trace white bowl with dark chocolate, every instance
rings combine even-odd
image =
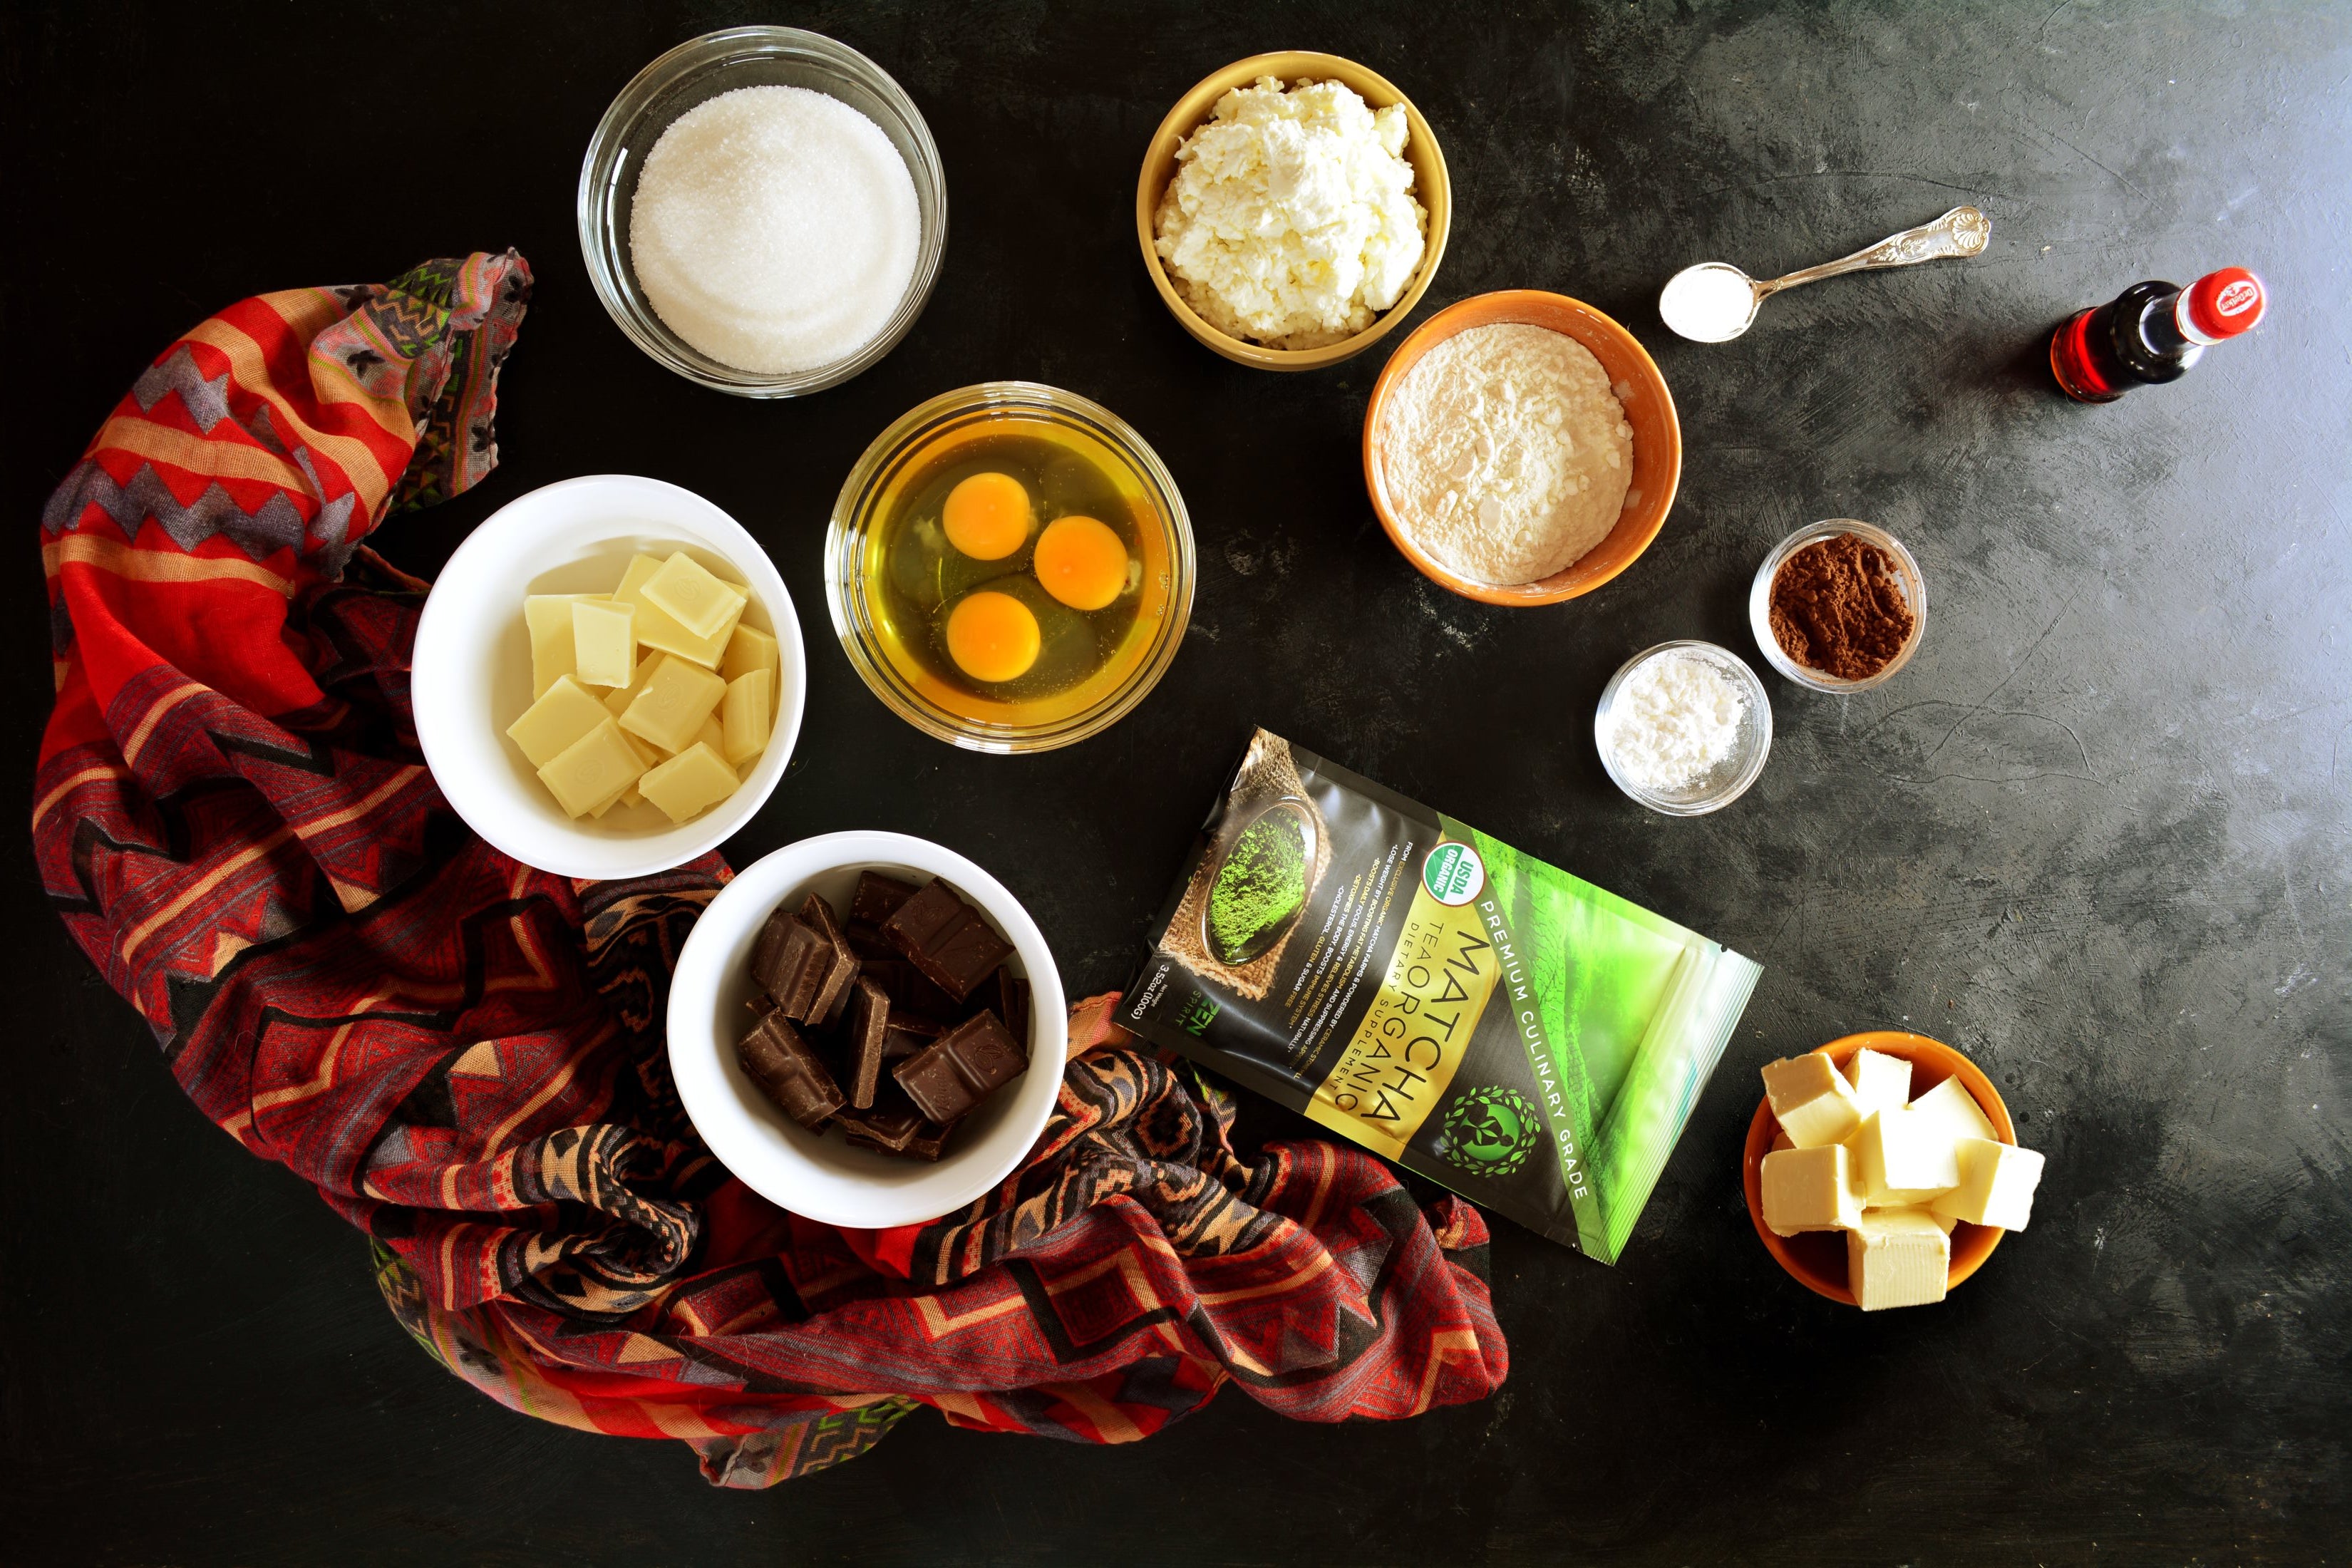
[[[743,869],[709,904],[687,941],[673,978],[667,1021],[671,1070],[688,1117],[719,1160],[757,1193],[787,1210],[830,1225],[876,1229],[930,1220],[971,1202],[1006,1179],[1035,1143],[1056,1100],[1066,1047],[1066,1001],[1044,935],[1009,890],[968,858],[917,837],[880,832],[845,832],[791,844]],[[853,919],[863,877],[868,899]]]

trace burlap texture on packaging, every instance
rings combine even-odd
[[[1265,998],[1297,927],[1288,930],[1269,949],[1244,963],[1231,966],[1218,959],[1204,937],[1204,920],[1210,891],[1236,838],[1266,807],[1286,800],[1300,807],[1314,830],[1314,846],[1300,909],[1307,907],[1330,861],[1329,839],[1319,813],[1307,795],[1286,740],[1259,730],[1243,761],[1213,842],[1199,858],[1183,896],[1158,945],[1197,974],[1253,1001]]]

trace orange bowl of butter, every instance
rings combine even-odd
[[[1678,489],[1683,450],[1677,414],[1661,372],[1639,342],[1613,318],[1580,300],[1545,291],[1518,289],[1475,296],[1443,310],[1415,329],[1393,352],[1373,386],[1363,426],[1362,465],[1373,509],[1395,547],[1429,579],[1462,596],[1505,607],[1550,605],[1594,591],[1630,567],[1658,534]],[[1498,384],[1509,385],[1508,400],[1488,395]]]
[[[1938,1300],[1978,1271],[2010,1228],[2023,1228],[2042,1168],[2042,1156],[2018,1147],[2011,1115],[1991,1080],[1959,1051],[1926,1037],[1903,1031],[1874,1031],[1842,1037],[1805,1056],[1768,1065],[1767,1094],[1751,1121],[1742,1162],[1746,1201],[1758,1234],[1777,1261],[1801,1284],[1832,1300],[1869,1310]]]
[[[1135,192],[1137,232],[1144,264],[1163,303],[1185,331],[1218,354],[1242,364],[1278,371],[1315,370],[1349,359],[1383,337],[1419,303],[1443,258],[1450,226],[1450,184],[1444,160],[1425,118],[1391,81],[1352,60],[1307,50],[1255,55],[1211,74],[1181,97],[1151,137]],[[1283,253],[1305,229],[1349,232],[1357,241],[1343,264]],[[1234,232],[1269,237],[1235,246]],[[1284,134],[1271,141],[1261,133],[1278,121]]]

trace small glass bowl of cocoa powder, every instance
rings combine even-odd
[[[1890,678],[1910,660],[1923,636],[1927,605],[1923,576],[1912,554],[1893,536],[1867,522],[1832,518],[1799,529],[1766,556],[1754,579],[1748,605],[1753,634],[1767,661],[1784,677],[1810,689],[1839,695],[1864,690]]]

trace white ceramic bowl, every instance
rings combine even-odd
[[[930,1220],[971,1203],[1006,1179],[1034,1147],[1056,1101],[1067,1045],[1066,1005],[1055,960],[1035,923],[1003,885],[967,858],[923,839],[884,832],[853,831],[812,837],[779,849],[742,870],[710,903],[688,937],[672,980],[667,1027],[671,1071],[687,1113],[716,1157],[747,1185],[777,1205],[824,1224],[876,1229]],[[915,881],[941,877],[976,908],[1015,949],[1008,966],[1031,984],[1030,1068],[959,1126],[944,1157],[936,1164],[853,1148],[837,1128],[813,1133],[792,1121],[752,1083],[738,1064],[735,1046],[751,1024],[750,961],[758,931],[775,908],[795,907],[814,890],[842,910],[864,868]]]
[[[562,481],[519,497],[478,525],[441,572],[420,618],[412,663],[411,690],[419,741],[436,784],[468,826],[499,850],[535,868],[583,879],[614,879],[668,870],[717,847],[755,816],[782,776],[803,717],[806,658],[796,615],[782,579],[757,541],[720,508],[680,487],[641,477],[604,474]],[[600,820],[568,818],[504,731],[531,702],[531,656],[521,601],[530,594],[610,591],[635,553],[679,550],[748,584],[751,599],[742,620],[776,637],[780,660],[778,706],[772,742],[736,793],[700,816],[678,826],[649,803],[614,808]]]

